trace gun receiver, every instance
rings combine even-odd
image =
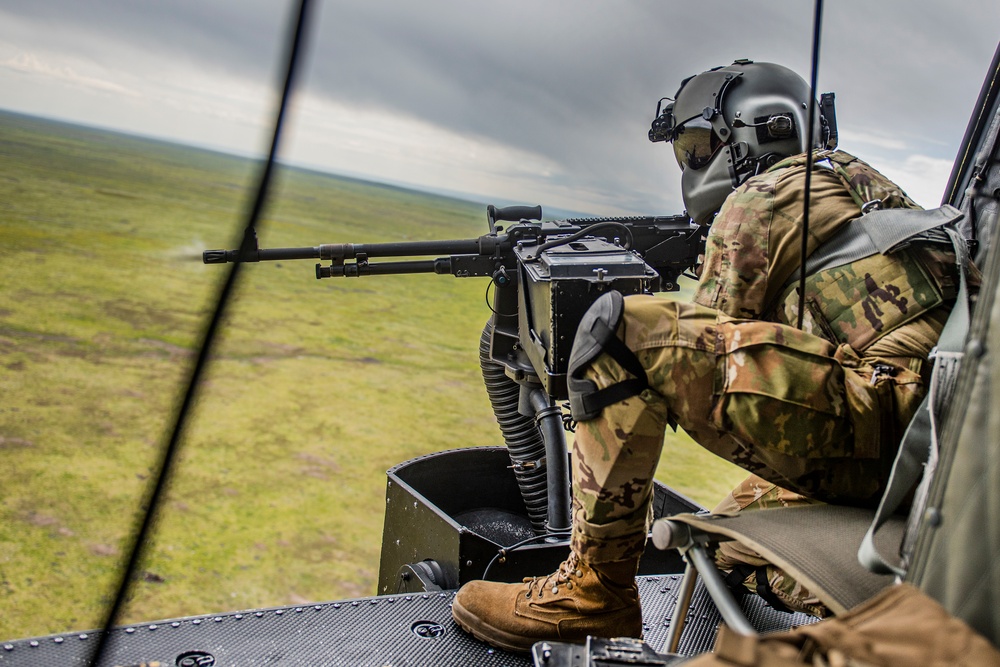
[[[452,240],[350,244],[325,244],[313,247],[260,249],[252,230],[238,250],[205,250],[204,263],[248,262],[317,259],[316,278],[422,273],[490,278],[494,284],[491,355],[518,382],[540,383],[552,399],[566,399],[566,376],[569,354],[577,325],[590,304],[605,291],[613,289],[629,294],[676,290],[678,277],[696,264],[704,246],[705,229],[695,225],[685,216],[648,216],[568,219],[541,222],[541,207],[516,206],[501,208],[487,206],[488,233],[477,238]],[[375,259],[429,257],[433,259],[408,259],[401,261],[371,261]],[[504,229],[498,222],[514,223]]]

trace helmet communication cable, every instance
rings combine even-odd
[[[813,30],[811,65],[810,92],[807,126],[807,156],[805,178],[805,190],[802,228],[798,297],[797,329],[803,329],[805,303],[806,261],[808,254],[809,218],[811,195],[811,177],[813,169],[814,135],[814,127],[816,107],[815,96],[817,85],[823,5],[823,0],[815,0]]]
[[[125,566],[118,583],[116,595],[108,611],[93,651],[87,663],[91,667],[96,666],[104,656],[111,630],[117,622],[129,592],[157,514],[162,496],[169,480],[172,465],[176,458],[187,418],[193,406],[200,380],[207,365],[216,335],[240,272],[242,262],[236,261],[230,265],[228,276],[218,292],[215,310],[202,335],[197,358],[192,368],[186,390],[177,412],[169,439],[154,470],[147,497],[141,507],[145,508],[129,548]],[[287,66],[269,154],[261,170],[254,202],[247,216],[247,224],[240,247],[245,248],[249,242],[256,244],[255,228],[263,210],[276,160],[280,135],[305,37],[305,30],[308,22],[309,0],[300,0],[293,26],[294,31],[286,43]]]

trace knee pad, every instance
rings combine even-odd
[[[596,418],[605,407],[641,393],[649,386],[645,370],[635,355],[616,334],[624,312],[624,297],[618,291],[611,291],[598,298],[585,313],[577,330],[568,365],[567,384],[572,417],[579,422]],[[602,389],[584,376],[587,367],[602,353],[608,353],[620,366],[634,377]]]

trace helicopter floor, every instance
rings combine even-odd
[[[508,653],[476,641],[452,623],[450,609],[454,591],[396,595],[182,618],[115,628],[100,667],[209,667],[216,665],[273,665],[295,666],[342,665],[354,667],[483,665],[502,667],[531,666],[530,657]],[[96,642],[96,632],[63,634],[0,643],[0,666],[9,667],[34,665],[85,666]],[[680,575],[640,576],[638,581],[643,608],[645,641],[658,651],[664,647],[680,583]],[[678,652],[689,656],[712,649],[720,616],[699,582]],[[766,606],[758,596],[747,595],[741,603],[752,624],[763,633],[815,621],[806,615],[781,613]]]

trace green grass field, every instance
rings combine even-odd
[[[204,248],[234,247],[256,176],[255,163],[203,151],[0,113],[0,609],[0,639],[89,628],[101,621],[154,462],[167,436],[215,290],[226,269],[199,262]],[[486,281],[428,275],[315,281],[311,261],[247,265],[197,406],[146,562],[127,609],[127,622],[375,594],[383,515],[385,469],[414,456],[450,448],[502,444],[479,374],[477,345],[487,315]],[[480,205],[296,170],[282,171],[261,229],[262,246],[476,237],[485,232],[485,213]],[[670,433],[659,477],[704,504],[711,505],[742,477],[741,471]]]

